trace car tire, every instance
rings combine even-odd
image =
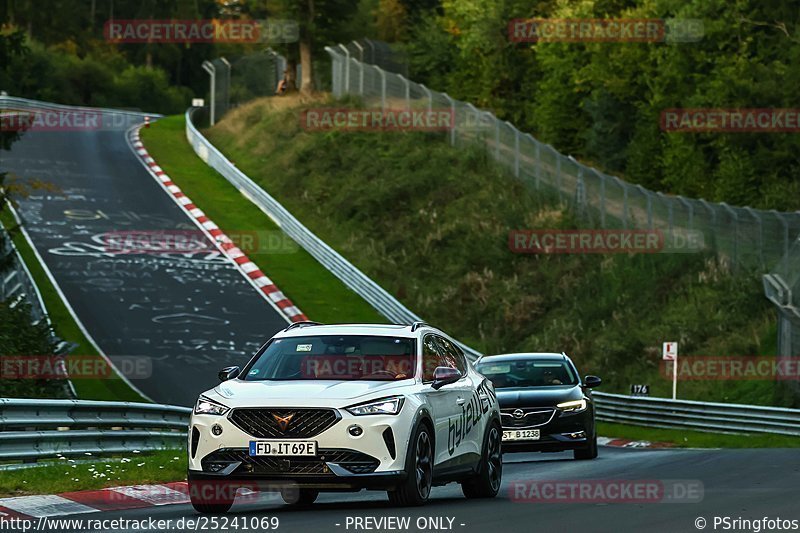
[[[598,449],[597,438],[596,433],[590,441],[588,446],[585,448],[576,449],[573,451],[574,455],[574,459],[579,460],[588,460],[596,458],[598,455]]]
[[[221,491],[218,482],[213,482],[211,494],[213,494],[213,498],[208,498],[208,492],[205,488],[209,486],[209,481],[197,480],[193,480],[189,475],[188,482],[188,489],[191,503],[193,507],[198,513],[205,514],[224,514],[228,512],[232,506],[235,498],[236,489],[234,483],[229,487],[223,487]]]
[[[285,488],[281,490],[281,497],[285,503],[294,506],[301,507],[310,506],[315,502],[319,495],[319,491],[312,489]]]
[[[408,474],[407,479],[393,490],[388,491],[389,502],[395,506],[419,506],[425,504],[429,498],[433,482],[434,444],[432,433],[427,424],[422,423],[417,426],[410,441],[406,462],[406,470]]]
[[[483,451],[478,471],[473,477],[461,483],[463,495],[468,499],[479,498],[493,498],[498,494],[502,480],[502,432],[499,424],[491,423],[484,440]]]

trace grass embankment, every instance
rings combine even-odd
[[[603,422],[598,422],[598,434],[605,437],[618,438],[659,443],[669,443],[676,447],[699,448],[793,448],[800,447],[800,438],[791,436],[756,433],[752,434],[727,434],[703,432],[678,429],[665,429],[634,426]]]
[[[573,214],[550,196],[539,193],[500,170],[480,151],[453,150],[442,133],[306,132],[300,126],[300,110],[326,102],[285,99],[260,99],[231,112],[207,134],[235,164],[274,196],[315,233],[416,312],[471,345],[489,353],[536,350],[565,351],[573,356],[582,371],[603,376],[607,392],[627,392],[631,383],[650,383],[653,396],[669,396],[672,385],[659,369],[662,341],[679,340],[682,355],[775,355],[775,317],[755,273],[731,272],[727,265],[706,254],[644,254],[522,255],[509,252],[508,233],[515,229],[562,229],[582,227]],[[785,389],[768,381],[689,381],[678,384],[680,398],[788,406],[794,401]],[[223,214],[242,210],[244,221],[259,212],[237,199],[236,207],[216,197],[222,191],[198,189],[198,203]],[[179,119],[168,119],[147,132],[152,140],[161,131],[180,127]],[[179,149],[176,131],[174,143],[152,147],[156,159]],[[283,285],[292,294],[310,279],[298,275]],[[177,181],[191,195],[194,167]],[[309,308],[309,317],[328,320]],[[194,164],[205,168],[197,157]]]
[[[21,232],[14,232],[13,241],[40,292],[56,335],[63,340],[76,345],[71,353],[83,356],[99,356],[97,351],[83,333],[69,311],[44,270],[30,245]],[[116,375],[107,379],[73,379],[72,381],[79,398],[96,400],[147,401]],[[7,228],[15,228],[16,222],[9,209],[3,209],[0,213],[0,223]]]
[[[91,490],[124,485],[161,483],[186,480],[187,463],[186,450],[161,450],[137,454],[127,454],[121,458],[99,458],[95,461],[87,462],[88,457],[57,460],[42,466],[31,467],[22,469],[1,471],[0,497],[7,497],[34,494],[55,494],[79,490]]]
[[[273,221],[253,204],[245,200],[237,189],[199,158],[186,141],[184,131],[185,125],[183,115],[161,119],[150,128],[141,130],[141,137],[150,154],[181,189],[190,198],[224,231],[231,235],[247,235],[253,231],[280,231]],[[247,254],[305,314],[313,320],[325,322],[381,323],[386,320],[360,297],[351,291],[304,250],[298,249],[291,253],[257,246],[255,250],[245,249]]]

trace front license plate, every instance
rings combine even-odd
[[[532,440],[540,440],[540,429],[535,429],[533,430],[507,430],[503,431],[503,435],[502,440],[505,441]]]
[[[317,441],[298,441],[276,440],[260,440],[258,441],[250,441],[249,446],[249,456],[317,456]]]

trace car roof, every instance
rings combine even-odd
[[[569,358],[563,353],[547,352],[528,352],[526,353],[515,353],[505,354],[485,355],[480,358],[479,362],[499,362],[519,360],[529,360],[533,359],[542,360],[568,360]]]
[[[411,330],[411,326],[407,325],[389,324],[321,324],[319,325],[303,325],[279,332],[274,336],[279,338],[318,335],[371,335],[415,338],[419,335]]]

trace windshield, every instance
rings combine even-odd
[[[498,362],[485,361],[477,364],[476,369],[490,380],[496,388],[527,387],[540,387],[566,385],[576,385],[578,381],[570,365],[565,361],[561,361],[529,359]]]
[[[416,366],[415,339],[383,336],[340,335],[336,336],[312,336],[275,339],[268,346],[246,370],[244,379],[248,381],[273,380],[360,380],[389,381],[413,378]]]

